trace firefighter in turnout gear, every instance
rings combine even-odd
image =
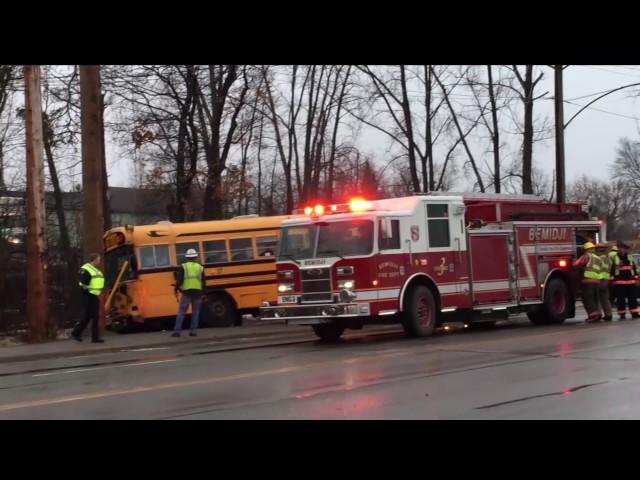
[[[82,266],[79,272],[79,285],[81,292],[83,311],[82,319],[76,324],[70,335],[77,341],[82,341],[82,332],[91,321],[92,343],[102,343],[105,341],[100,338],[99,325],[99,307],[100,309],[99,297],[105,284],[104,274],[97,268],[101,261],[101,255],[94,253],[89,256],[89,261]]]
[[[179,306],[179,310],[174,327],[173,337],[179,337],[182,329],[183,319],[191,303],[192,309],[190,331],[189,336],[197,336],[198,323],[203,294],[203,289],[206,283],[204,267],[197,260],[198,254],[193,248],[186,251],[186,260],[178,270],[175,291],[182,290],[182,295]]]
[[[614,259],[618,254],[618,247],[614,244],[608,254],[612,264],[612,277],[609,283],[609,296],[610,302],[613,306],[616,296],[615,295],[615,284],[613,281],[613,267]]]
[[[587,313],[587,317],[586,322],[596,322],[600,320],[602,316],[599,299],[599,291],[601,279],[601,270],[602,262],[600,256],[595,253],[596,245],[589,241],[583,244],[584,254],[573,263],[574,267],[584,268],[581,283],[581,296],[584,307]]]
[[[633,319],[640,318],[640,313],[634,293],[634,287],[637,282],[638,277],[634,263],[628,253],[629,246],[622,242],[618,242],[618,252],[613,258],[613,264],[615,291],[618,314],[619,314],[619,320],[625,320],[627,305]]]
[[[611,257],[606,253],[606,245],[599,243],[597,246],[597,252],[600,256],[601,262],[601,277],[599,291],[599,299],[603,314],[603,320],[608,321],[612,321],[612,309],[609,297],[610,295],[609,290],[609,286],[612,275],[612,270],[613,262]]]

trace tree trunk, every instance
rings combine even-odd
[[[402,92],[402,107],[404,116],[408,146],[408,153],[410,172],[414,190],[416,193],[421,191],[419,178],[417,172],[417,165],[415,151],[415,145],[413,135],[413,130],[411,113],[406,82],[406,74],[404,65],[400,65],[401,84]],[[425,181],[425,188],[427,186]]]
[[[533,128],[533,65],[526,65],[524,89],[525,100],[524,103],[524,124],[523,147],[523,178],[522,182],[523,194],[533,194],[532,171]]]
[[[429,191],[435,191],[435,180],[433,158],[432,118],[432,107],[431,103],[432,97],[432,65],[426,65],[424,69],[425,71],[425,103],[426,111],[425,134],[426,143],[425,150],[425,155],[428,166],[428,190],[427,187],[427,178],[425,174],[424,182],[425,188]],[[425,170],[425,166],[423,161],[423,170]]]
[[[496,194],[501,192],[500,166],[499,139],[499,131],[497,115],[497,106],[493,87],[492,70],[491,65],[487,65],[488,77],[488,86],[491,108],[493,128],[492,135],[494,163],[494,186]]]

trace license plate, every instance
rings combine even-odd
[[[297,303],[297,296],[293,295],[289,295],[287,296],[279,296],[278,299],[278,303]]]

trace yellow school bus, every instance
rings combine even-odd
[[[262,217],[255,215],[246,215],[227,220],[177,223],[163,221],[153,225],[115,227],[104,234],[106,290],[109,294],[125,261],[130,262],[114,295],[105,319],[106,326],[118,331],[126,331],[137,325],[153,322],[171,323],[178,312],[178,297],[174,290],[176,279],[175,272],[183,262],[188,249],[196,249],[206,274],[205,299],[201,310],[200,323],[205,326],[224,326],[239,325],[244,314],[257,315],[263,302],[277,300],[275,259],[277,254],[279,229],[282,221],[295,216],[280,216]]]

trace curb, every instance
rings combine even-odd
[[[217,341],[223,344],[228,340],[246,339],[248,343],[249,341],[264,339],[266,337],[285,337],[299,336],[305,333],[300,329],[292,328],[291,332],[281,331],[242,333],[234,334],[226,336],[189,337],[177,339],[175,338],[167,338],[167,340],[152,342],[142,342],[128,345],[110,346],[96,346],[92,348],[86,347],[78,349],[72,348],[63,351],[26,354],[19,354],[11,356],[0,357],[0,364],[16,363],[26,361],[44,360],[48,359],[73,357],[81,355],[89,355],[109,353],[117,353],[126,350],[182,345],[188,344],[193,345],[204,344]],[[77,343],[72,338],[66,339],[56,340],[56,342],[70,342]],[[10,348],[20,348],[23,346],[7,347]]]

